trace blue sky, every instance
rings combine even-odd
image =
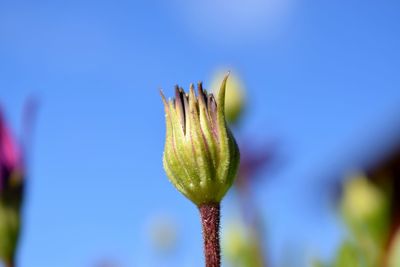
[[[29,179],[29,192],[25,209],[25,227],[19,258],[21,266],[62,267],[89,266],[103,258],[115,259],[126,266],[165,266],[156,261],[147,237],[147,223],[157,214],[170,214],[179,226],[181,251],[177,257],[168,260],[172,266],[202,266],[202,254],[200,228],[197,210],[170,185],[163,171],[161,161],[164,138],[164,117],[158,89],[162,87],[166,94],[172,95],[173,84],[178,83],[186,87],[192,82],[203,80],[206,86],[215,71],[225,67],[239,74],[246,85],[250,105],[243,122],[241,134],[278,139],[286,164],[257,189],[257,197],[268,221],[268,241],[273,260],[280,263],[286,247],[298,248],[299,253],[327,256],[340,238],[340,226],[332,220],[333,215],[321,207],[319,212],[314,212],[313,201],[324,202],[324,192],[316,186],[332,172],[343,173],[360,165],[365,154],[383,146],[393,136],[400,111],[400,32],[399,3],[395,1],[322,1],[292,0],[206,1],[202,2],[173,0],[169,2],[158,1],[0,1],[0,100],[13,127],[18,131],[22,106],[28,95],[35,94],[40,101]]]

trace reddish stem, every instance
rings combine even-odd
[[[220,220],[220,203],[211,203],[209,204],[204,204],[199,207],[201,218],[203,234],[204,244],[204,250],[206,265],[206,267],[221,267],[220,242],[219,234]]]
[[[5,263],[5,267],[15,267],[16,266],[14,261],[12,260],[10,261],[9,261]]]

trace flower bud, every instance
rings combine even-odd
[[[180,192],[197,205],[220,202],[232,184],[236,175],[239,161],[239,150],[235,140],[225,121],[224,105],[227,75],[223,80],[216,100],[213,95],[202,88],[202,84],[198,83],[198,93],[196,97],[193,84],[190,87],[190,91],[187,95],[182,88],[176,87],[176,95],[174,99],[167,101],[162,93],[166,116],[166,139],[163,160],[164,168],[171,182]]]
[[[244,87],[241,81],[238,77],[234,75],[230,75],[229,79],[226,84],[227,91],[225,99],[225,114],[227,122],[231,124],[237,123],[241,116],[243,112],[245,105],[245,96]],[[220,73],[215,76],[214,82],[212,84],[212,88],[217,88],[219,82],[224,74]]]
[[[344,189],[343,196],[341,202],[341,207],[346,219],[352,222],[364,222],[370,219],[378,216],[385,211],[387,205],[387,201],[383,192],[367,179],[365,175],[361,173],[356,173],[351,175],[344,185]]]
[[[0,114],[0,258],[5,262],[12,262],[14,257],[18,241],[20,224],[20,212],[23,195],[23,167],[21,154],[19,149],[9,130],[6,126]]]

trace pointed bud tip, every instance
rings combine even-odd
[[[229,78],[230,72],[229,70],[224,77],[221,84],[220,89],[218,93],[217,99],[217,103],[220,108],[221,112],[224,112],[225,104],[225,95],[227,79]]]
[[[194,85],[192,82],[190,85],[190,90],[189,95],[193,95],[194,98],[196,96],[195,92]]]
[[[202,81],[198,81],[197,86],[197,90],[200,95],[200,91],[201,92],[205,91],[203,89]]]
[[[165,106],[167,107],[167,101],[162,89],[160,87],[159,91],[160,95]]]

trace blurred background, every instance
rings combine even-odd
[[[222,0],[183,1],[0,1],[0,103],[8,124],[16,136],[20,136],[22,111],[27,99],[34,96],[39,104],[28,162],[27,189],[24,210],[24,225],[17,259],[21,267],[138,266],[203,266],[201,227],[197,209],[170,184],[162,168],[162,155],[165,136],[164,110],[158,91],[161,87],[171,97],[175,83],[187,88],[191,82],[204,81],[205,88],[212,89],[221,72],[230,71],[237,78],[244,106],[239,119],[232,126],[249,166],[243,176],[255,178],[238,184],[224,200],[222,215],[224,266],[310,266],[314,263],[323,266],[381,266],[375,263],[368,265],[341,265],[334,263],[350,236],[353,245],[369,243],[357,240],[359,225],[365,230],[362,211],[360,223],[354,225],[354,212],[377,203],[381,240],[390,240],[397,227],[394,183],[399,173],[398,153],[400,145],[400,3],[395,1]],[[248,257],[252,259],[262,256],[258,263],[238,263],[234,255],[241,255],[244,239],[249,236],[245,229],[254,231],[257,240],[250,241],[260,253]],[[381,255],[381,247],[388,248],[390,241],[381,241],[383,245],[371,250]],[[353,191],[361,190],[360,195],[346,198]],[[389,182],[380,183],[382,174]]]

